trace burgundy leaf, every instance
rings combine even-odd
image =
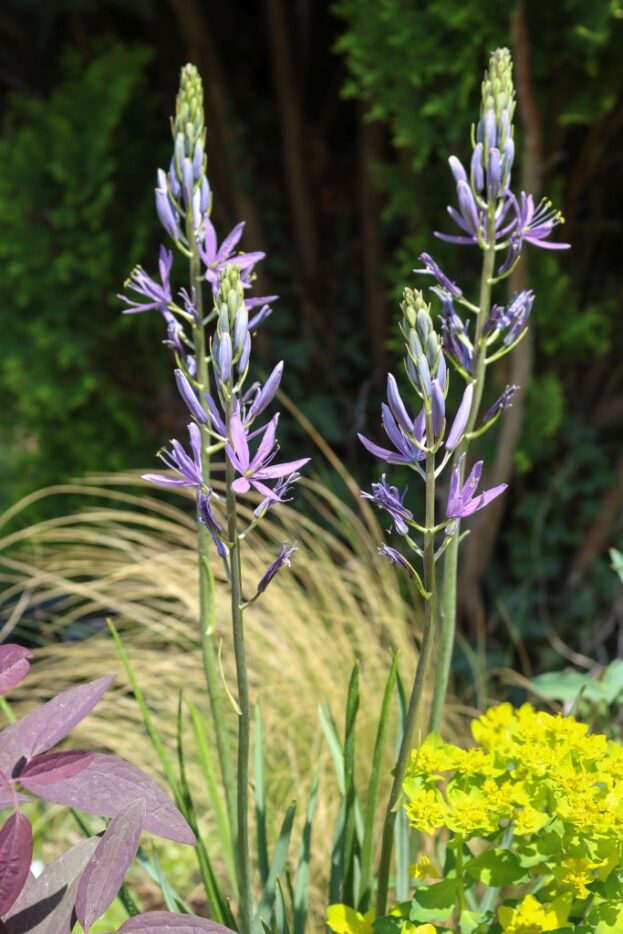
[[[7,644],[5,645],[0,645],[0,695],[5,694],[15,686],[25,677],[29,670],[30,666],[29,659],[33,657],[33,653],[29,650],[16,644]]]
[[[81,875],[100,842],[100,838],[92,837],[79,843],[56,859],[36,878],[30,877],[20,896],[13,906],[9,915],[4,920],[8,934],[70,934],[73,927],[73,917],[76,892]]]
[[[153,934],[160,931],[170,934],[189,934],[189,932],[204,932],[204,934],[233,934],[232,930],[213,921],[194,916],[160,911],[144,913],[131,918],[118,930],[117,934]]]
[[[95,753],[90,763],[78,773],[59,782],[36,786],[36,794],[42,799],[82,810],[103,817],[115,817],[124,807],[140,798],[145,798],[146,814],[144,829],[165,838],[192,845],[196,842],[193,833],[183,817],[164,792],[152,779],[139,769],[114,756],[99,753]],[[29,777],[20,776],[20,781],[27,790],[31,790]]]
[[[84,930],[88,932],[94,921],[101,917],[117,895],[127,872],[136,855],[146,814],[145,799],[140,797],[121,811],[112,819],[82,877],[78,886],[75,907],[77,917]]]
[[[113,680],[112,676],[106,676],[89,683],[66,690],[45,704],[29,713],[0,733],[0,768],[11,775],[18,764],[50,749],[66,736],[74,726],[82,720],[93,708],[101,698]]]
[[[32,829],[29,821],[21,812],[16,812],[9,817],[0,831],[0,915],[6,914],[21,893],[29,873],[32,857]]]
[[[48,784],[57,782],[73,776],[84,769],[93,759],[95,753],[88,751],[63,751],[61,752],[45,753],[30,760],[18,776],[20,783],[25,776],[29,781],[29,790],[35,794],[38,787]]]

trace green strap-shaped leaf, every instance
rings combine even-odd
[[[255,802],[257,837],[258,867],[262,886],[265,886],[268,878],[269,870],[266,821],[264,746],[263,727],[260,708],[256,705],[255,712],[255,735],[254,758],[255,786]]]
[[[306,925],[308,905],[309,869],[311,854],[311,847],[313,822],[317,801],[319,782],[319,776],[317,772],[312,782],[300,849],[299,859],[296,874],[293,899],[294,907],[293,934],[304,934]]]
[[[361,893],[359,903],[359,910],[365,913],[370,906],[372,896],[373,876],[372,860],[373,856],[374,830],[376,810],[383,758],[389,723],[389,712],[397,674],[397,656],[394,655],[385,687],[377,729],[370,778],[367,792],[364,825],[361,864]]]
[[[259,920],[269,923],[274,905],[276,888],[278,879],[284,873],[296,809],[296,802],[292,802],[286,812],[275,848],[266,883],[263,889],[257,915]]]
[[[204,726],[204,721],[193,700],[187,699],[187,704],[190,715],[197,758],[203,774],[216,824],[219,843],[223,851],[223,855],[229,874],[229,880],[233,897],[237,897],[238,890],[236,864],[233,851],[232,834],[227,814],[217,776],[216,768]]]

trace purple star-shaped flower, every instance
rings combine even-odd
[[[164,449],[158,454],[164,463],[177,475],[178,479],[160,474],[143,474],[144,479],[162,486],[171,488],[184,487],[201,487],[203,482],[201,459],[201,434],[197,424],[191,423],[187,425],[192,455],[187,454],[182,444],[176,440],[171,441],[171,451]]]
[[[198,245],[201,258],[206,268],[205,278],[211,285],[214,295],[218,292],[220,274],[224,269],[233,264],[237,265],[242,272],[250,269],[265,256],[264,252],[258,251],[241,254],[235,253],[237,245],[243,233],[245,224],[244,222],[237,224],[224,239],[220,247],[218,245],[216,231],[210,219],[206,216],[201,239]]]
[[[160,284],[151,278],[139,265],[132,272],[126,283],[127,287],[148,301],[137,302],[122,295],[117,296],[129,306],[123,310],[123,314],[133,314],[156,309],[163,313],[167,312],[168,306],[172,299],[170,284],[170,275],[173,259],[173,253],[161,245],[159,255],[159,264]]]
[[[460,487],[460,472],[466,455],[462,455],[452,474],[446,512],[448,519],[460,519],[469,516],[485,507],[498,496],[506,490],[508,484],[501,484],[477,495],[475,494],[480,482],[483,466],[483,461],[476,462],[465,483]]]
[[[247,433],[241,419],[239,409],[236,408],[229,419],[229,431],[230,443],[226,444],[225,449],[228,458],[240,476],[231,484],[234,492],[242,494],[248,492],[252,486],[265,497],[274,501],[279,501],[279,495],[264,483],[265,480],[278,479],[292,474],[309,462],[309,457],[280,464],[272,463],[277,451],[276,438],[276,430],[279,416],[275,415],[266,427],[255,455],[251,457],[249,449]]]

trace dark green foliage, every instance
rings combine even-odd
[[[145,411],[145,387],[156,372],[162,372],[162,353],[158,348],[161,321],[153,319],[137,323],[122,317],[116,295],[132,265],[151,251],[156,232],[150,195],[154,136],[153,103],[147,89],[145,74],[150,55],[144,48],[111,47],[86,62],[74,52],[66,54],[63,79],[46,100],[23,96],[12,99],[0,141],[0,307],[3,352],[0,360],[1,426],[3,438],[3,497],[10,499],[42,483],[66,480],[70,474],[135,466],[146,461],[154,446],[153,412]]]

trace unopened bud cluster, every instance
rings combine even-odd
[[[420,291],[406,288],[401,306],[403,314],[401,329],[406,342],[407,353],[405,363],[408,376],[414,388],[423,399],[430,399],[432,392],[432,381],[437,379],[442,389],[445,389],[447,380],[447,369],[441,349],[441,342],[435,330],[429,307]]]
[[[225,389],[232,380],[234,366],[239,377],[244,376],[248,367],[251,349],[251,339],[249,331],[248,313],[244,300],[244,292],[239,267],[232,265],[223,271],[216,299],[217,325],[216,333],[212,341],[212,355],[216,372],[219,380],[219,388]]]

